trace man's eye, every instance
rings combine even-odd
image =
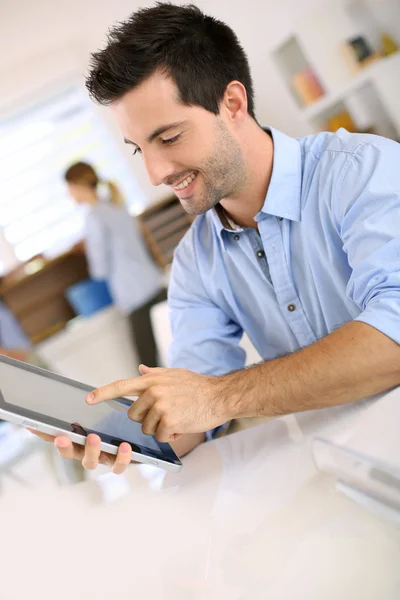
[[[179,140],[181,136],[181,134],[178,134],[172,138],[166,139],[162,139],[163,146],[164,145],[171,145]]]
[[[142,152],[140,148],[138,147],[136,148],[135,149],[133,153],[133,157],[134,156],[138,153],[141,154]]]

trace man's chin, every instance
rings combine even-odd
[[[182,206],[186,213],[192,216],[199,216],[205,213],[215,205],[208,206],[202,203],[197,202],[192,196],[187,198],[181,198],[179,199]]]
[[[206,211],[201,209],[201,207],[197,206],[195,202],[191,201],[190,197],[187,199],[180,199],[181,204],[186,213],[192,216],[198,216],[204,213]]]

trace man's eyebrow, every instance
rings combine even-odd
[[[150,143],[154,141],[158,136],[167,131],[181,125],[185,123],[185,121],[180,121],[178,122],[177,122],[166,125],[161,126],[154,131],[149,137],[148,135],[147,141]],[[125,138],[124,137],[124,141],[126,144],[130,144],[138,147],[136,143],[132,141]]]

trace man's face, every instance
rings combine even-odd
[[[122,99],[112,105],[112,110],[126,141],[132,144],[133,151],[141,154],[152,185],[165,184],[171,187],[188,213],[195,215],[202,214],[214,206],[222,199],[235,196],[245,185],[245,165],[240,146],[230,129],[230,124],[223,114],[217,116],[198,106],[186,106],[179,101],[176,87],[172,79],[160,73],[156,73],[136,88],[124,95]]]

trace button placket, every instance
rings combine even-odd
[[[273,285],[270,276],[268,263],[265,252],[262,245],[263,241],[259,233],[254,230],[249,230],[246,232],[249,240],[253,255],[266,279],[269,285]]]
[[[282,226],[277,219],[267,219],[262,222],[261,232],[267,260],[269,265],[271,278],[273,285],[280,307],[286,316],[286,320],[301,346],[308,345],[316,340],[300,302],[295,289],[286,259],[283,243]]]

